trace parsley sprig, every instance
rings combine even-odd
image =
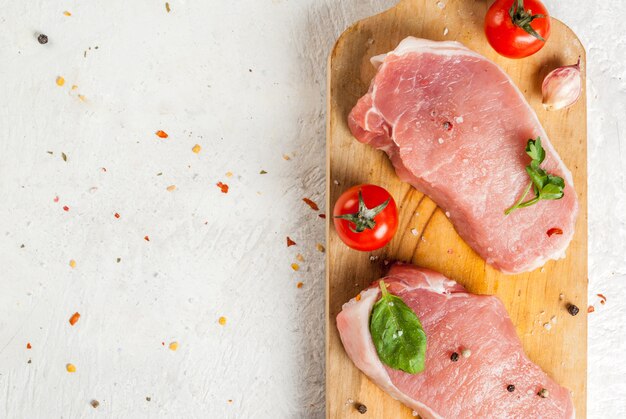
[[[507,215],[519,208],[524,208],[535,204],[541,200],[557,200],[563,198],[565,184],[563,178],[549,174],[539,167],[545,158],[545,151],[542,146],[540,136],[535,140],[529,139],[525,150],[529,157],[532,159],[530,165],[526,166],[526,170],[531,180],[531,182],[518,202],[504,212]],[[532,188],[536,196],[528,201],[524,201]]]

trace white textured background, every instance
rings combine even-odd
[[[0,228],[0,418],[60,418],[103,417],[322,418],[324,407],[324,255],[315,249],[324,239],[324,221],[301,200],[308,196],[321,205],[324,201],[325,93],[326,57],[336,37],[352,22],[394,5],[394,0],[170,0],[171,14],[160,1],[0,0]],[[626,172],[619,139],[626,136],[626,2],[549,1],[550,11],[577,31],[588,51],[589,134],[590,302],[597,309],[589,317],[589,418],[626,417]],[[41,31],[51,37],[48,45],[39,45],[34,37]],[[290,268],[299,252],[305,258],[298,273]],[[67,319],[77,310],[83,317],[71,328]],[[219,192],[218,180],[231,186],[228,195]],[[164,141],[153,134],[160,128],[170,135]],[[74,375],[64,371],[69,361],[78,367]],[[167,350],[170,341],[180,342],[178,352]],[[57,75],[66,78],[63,88],[54,84]],[[190,150],[197,143],[203,147],[198,156]],[[88,403],[94,398],[101,403],[96,411]],[[607,296],[606,305],[599,304],[598,292]],[[298,243],[287,249],[287,234]],[[228,317],[225,327],[218,324],[219,316]]]

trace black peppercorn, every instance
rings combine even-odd
[[[367,407],[365,405],[361,404],[357,404],[356,406],[357,410],[360,414],[365,414],[367,411]]]
[[[514,392],[515,390],[515,386],[512,384],[511,384],[507,386],[507,391],[510,392]]]
[[[568,304],[567,306],[567,310],[570,315],[575,316],[579,313],[579,309],[576,305],[572,304]]]
[[[543,388],[536,394],[542,398],[547,398],[549,395],[549,391],[547,389]]]
[[[40,44],[46,44],[48,41],[48,37],[44,34],[40,34],[37,39]]]
[[[450,357],[451,361],[453,362],[457,362],[459,359],[459,354],[457,352],[453,352]]]

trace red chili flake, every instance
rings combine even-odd
[[[28,349],[32,349],[32,347],[30,343],[27,343],[26,348]]]
[[[324,219],[326,219],[326,214],[322,213],[323,214],[318,214],[319,218]]]
[[[67,206],[63,206],[63,210],[67,212],[68,212],[70,208]]]
[[[452,250],[451,248],[447,250],[448,255],[449,254],[453,254],[454,253],[453,248]]]
[[[591,313],[595,311],[595,310],[594,306],[589,306],[587,311],[589,312],[587,313]]]
[[[562,229],[558,228],[551,228],[547,231],[547,235],[550,237],[554,234],[562,235],[563,233]]]
[[[219,188],[220,188],[221,192],[227,194],[229,190],[229,186],[228,185],[221,182],[221,181],[216,184]]]
[[[59,201],[59,197],[58,196],[54,196],[56,197],[52,200],[56,203],[60,202]]]
[[[102,172],[107,172],[107,169],[104,167],[101,168]]]
[[[144,238],[145,241],[150,241],[149,235],[148,237],[147,234]]]
[[[164,345],[165,347],[165,342],[161,342],[163,347]]]
[[[158,137],[163,138],[168,138],[168,134],[165,132],[161,130],[159,130],[155,133]]]
[[[72,326],[76,324],[80,317],[80,314],[77,312],[70,317],[69,322]]]
[[[313,209],[314,211],[318,211],[319,209],[318,205],[315,202],[308,198],[303,198],[303,201]]]
[[[600,304],[601,303],[603,306],[606,302],[606,297],[602,294],[597,294],[597,296],[601,298]]]
[[[120,214],[116,212],[114,215],[115,218],[119,219],[120,218]]]
[[[297,244],[296,243],[296,242],[291,239],[291,238],[287,236],[286,241],[287,239],[287,247],[289,247]]]

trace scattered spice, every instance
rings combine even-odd
[[[459,354],[457,352],[453,352],[450,357],[450,360],[453,362],[457,362],[459,359]]]
[[[179,345],[178,342],[174,342],[176,341],[169,343],[169,348],[171,351],[175,351],[177,350]]]
[[[76,261],[72,259],[69,261],[69,265],[71,268],[75,268],[76,266]]]
[[[200,153],[201,149],[201,146],[199,144],[195,144],[192,149],[192,152],[196,154]]]
[[[216,184],[219,188],[220,188],[221,192],[225,194],[228,193],[229,189],[229,187],[228,185],[221,182],[221,181]]]
[[[579,312],[579,308],[575,305],[570,303],[570,304],[567,305],[567,309],[568,313],[572,316],[576,316]]]
[[[63,206],[63,210],[67,212],[68,212],[70,208],[67,206]]]
[[[298,253],[296,256],[296,259],[301,262],[304,262],[304,258],[302,254]]]
[[[38,42],[43,45],[48,43],[48,36],[44,34],[39,34],[37,38]]]
[[[355,406],[357,410],[360,414],[365,414],[367,411],[367,407],[364,405],[359,403]]]
[[[80,317],[80,314],[77,312],[73,314],[69,320],[70,325],[74,326],[78,321]]]
[[[27,349],[32,349],[32,345],[28,342],[26,346]]]
[[[262,170],[258,173],[262,175],[269,173],[267,171],[263,170]]]
[[[63,161],[67,162],[67,155],[63,152],[62,151],[61,156],[63,160]]]
[[[325,219],[326,219],[326,214],[323,213],[318,215],[320,217],[318,218]]]
[[[549,391],[547,389],[543,388],[537,393],[539,397],[545,398],[549,397]]]
[[[176,188],[176,186],[175,185],[171,185],[169,186],[165,189],[169,192],[171,192],[175,190]]]
[[[227,172],[225,173],[227,174],[225,174],[227,178],[231,178],[233,175],[233,173],[229,171]]]
[[[550,237],[555,234],[560,235],[564,234],[563,233],[562,229],[558,228],[550,228],[547,232],[548,237]]]
[[[146,399],[146,401],[150,402],[151,401],[151,397],[147,396]]]
[[[55,197],[53,200],[53,202],[57,203],[59,202],[59,198],[60,197],[56,196]]]
[[[587,312],[590,313],[594,312],[595,310],[595,308],[592,304],[590,307],[589,305]]]
[[[469,349],[466,348],[461,351],[461,355],[465,358],[469,358],[470,357],[472,353],[470,349]]]
[[[361,293],[359,293],[355,298],[355,299],[357,302],[361,300],[362,296],[361,298]]]
[[[225,325],[227,321],[226,317],[222,316],[220,318],[219,316],[218,323],[223,326]]]
[[[507,387],[507,391],[510,392],[514,392],[515,390],[515,386],[513,384],[509,384]]]
[[[56,84],[59,86],[63,86],[65,84],[65,80],[62,76],[58,76],[56,79]]]
[[[74,364],[68,363],[67,365],[66,363],[66,368],[67,372],[72,373],[76,372],[76,366]]]
[[[98,408],[100,404],[97,400],[94,399],[93,401],[92,399],[90,403],[93,408]]]
[[[168,134],[165,132],[161,130],[159,130],[155,133],[158,137],[163,138],[168,138]]]
[[[291,266],[294,271],[298,271],[300,268],[298,264],[294,263],[292,263]]]
[[[317,243],[316,246],[317,250],[322,253],[326,252],[325,251],[325,247],[320,243]]]
[[[292,240],[289,236],[286,237],[287,243],[287,247],[289,247],[297,244],[296,242]]]
[[[308,198],[303,198],[303,200],[312,210],[317,211],[319,210],[319,208],[317,204],[315,202]]]
[[[120,214],[116,212],[115,214],[114,212],[114,216],[117,220],[118,219],[120,218]]]
[[[299,289],[303,287],[303,282],[298,282],[296,285]]]
[[[144,240],[149,242],[150,240],[149,236],[146,235],[144,238]]]
[[[169,13],[170,13],[171,9],[170,10],[170,6],[168,2],[165,3],[166,12]]]
[[[118,257],[116,260],[117,263],[120,263],[121,262],[121,258]]]
[[[603,306],[606,302],[606,297],[602,294],[597,294],[598,297],[601,298],[600,302]]]
[[[282,155],[284,156],[282,156],[284,160],[289,161],[290,159],[290,157],[288,155],[284,154]]]
[[[80,94],[76,96],[78,97],[78,99],[82,102],[83,102],[87,99],[86,98],[84,95]]]
[[[76,85],[72,85],[71,88],[71,90],[75,90],[79,87]]]
[[[68,11],[64,11],[63,13],[64,15],[69,17],[69,16],[73,15]]]

